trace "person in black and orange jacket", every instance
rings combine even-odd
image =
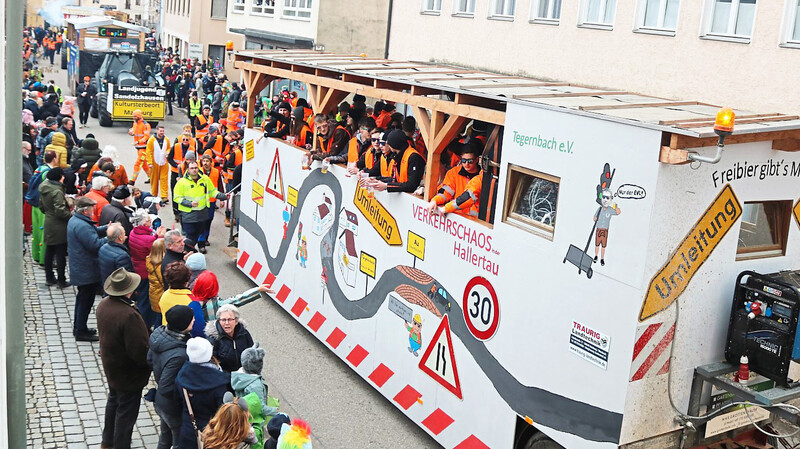
[[[370,117],[366,117],[361,119],[357,128],[357,134],[352,137],[348,143],[348,148],[347,152],[343,152],[336,156],[330,158],[330,163],[344,163],[353,164],[358,162],[364,152],[371,147],[371,131],[376,128],[375,121]]]
[[[257,139],[255,143],[260,143],[261,139],[265,137],[273,137],[283,139],[288,135],[291,127],[291,106],[286,102],[281,102],[278,107],[278,113],[271,111],[269,113],[271,120],[265,123],[263,128],[264,134]]]
[[[314,160],[323,160],[344,153],[346,154],[349,141],[351,137],[349,132],[343,124],[337,123],[331,124],[323,114],[317,114],[314,118],[317,142],[316,150],[311,153]]]
[[[460,196],[465,192],[470,181],[479,175],[481,171],[478,161],[478,156],[481,150],[475,145],[466,145],[461,155],[459,166],[454,167],[447,171],[443,181],[440,185],[437,193],[429,203],[429,209],[431,213],[436,212],[439,206],[444,206]],[[475,203],[473,207],[467,206],[463,208],[455,208],[447,212],[454,212],[464,215],[478,216],[477,204]],[[463,199],[461,203],[466,202]]]
[[[392,176],[388,178],[372,179],[368,180],[368,185],[372,186],[374,190],[379,191],[385,190],[389,192],[405,192],[409,193],[413,192],[419,187],[425,168],[425,162],[421,155],[409,145],[405,134],[400,130],[392,130],[386,139],[386,145],[392,152],[394,156],[394,164],[392,168]]]

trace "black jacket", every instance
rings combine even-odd
[[[147,361],[153,370],[154,377],[158,385],[155,401],[156,406],[160,409],[173,416],[179,416],[182,409],[180,405],[183,400],[182,392],[176,390],[175,380],[179,372],[188,359],[186,352],[186,342],[189,338],[189,334],[182,334],[167,330],[166,326],[160,326],[151,333],[149,342],[150,346],[147,356]]]
[[[183,413],[180,442],[179,447],[183,449],[195,449],[197,440],[188,412],[182,389],[185,388],[190,397],[190,401],[198,429],[202,431],[222,404],[225,392],[229,390],[230,374],[208,366],[188,362],[183,365],[176,378],[175,385],[177,391],[180,395]]]
[[[97,94],[96,89],[93,84],[89,84],[88,88],[82,83],[76,88],[77,102],[78,106],[90,106],[96,94]],[[81,95],[86,91],[86,96]]]
[[[164,278],[165,270],[169,264],[177,261],[184,262],[184,253],[178,253],[167,248],[164,256],[162,260],[161,269],[162,279]],[[165,285],[165,290],[169,288],[169,286]]]
[[[241,355],[245,349],[253,346],[254,342],[250,333],[246,329],[245,323],[241,319],[234,329],[234,334],[232,338],[226,334],[217,320],[208,322],[205,329],[206,337],[213,343],[213,354],[220,363],[221,368],[227,372],[231,372],[236,371],[241,368]]]
[[[101,212],[99,220],[99,225],[102,226],[110,223],[117,222],[121,224],[125,230],[127,236],[129,236],[132,229],[132,226],[130,222],[131,211],[117,202],[112,200],[108,205],[104,206]]]

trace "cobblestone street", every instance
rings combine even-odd
[[[26,340],[25,344],[26,360],[25,367],[28,427],[28,448],[63,448],[76,449],[100,447],[107,390],[107,386],[98,351],[98,343],[76,342],[72,335],[72,320],[74,309],[75,289],[71,287],[62,290],[55,287],[46,287],[44,270],[32,260],[29,251],[23,256],[25,283],[24,291]],[[134,448],[152,448],[157,444],[159,419],[151,403],[143,401],[133,436],[132,444]],[[89,317],[89,327],[96,327],[94,312]]]

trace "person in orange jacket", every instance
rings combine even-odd
[[[471,179],[467,185],[465,191],[455,199],[447,203],[443,207],[439,206],[436,212],[441,215],[459,211],[469,211],[474,208],[477,211],[479,205],[482,187],[484,173],[482,170],[478,175]]]
[[[227,124],[228,130],[236,130],[240,129],[244,126],[245,116],[244,112],[239,106],[239,102],[232,102],[228,109],[227,116]]]
[[[132,112],[134,122],[128,133],[134,138],[133,144],[137,152],[137,158],[134,167],[133,175],[129,182],[130,185],[133,185],[137,179],[141,169],[149,176],[150,169],[147,162],[146,153],[147,143],[150,138],[151,130],[150,124],[144,120],[142,111],[137,109]]]
[[[479,175],[481,171],[478,161],[478,157],[479,151],[471,145],[466,147],[462,152],[459,166],[454,167],[447,171],[443,181],[440,185],[437,193],[429,203],[429,210],[433,215],[440,206],[444,206],[460,196],[465,192],[470,181]],[[464,215],[477,216],[477,206],[474,201],[472,206],[455,209],[449,211]]]

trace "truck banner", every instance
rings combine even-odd
[[[153,86],[111,86],[109,90],[110,96],[113,100],[110,102],[112,119],[117,120],[131,120],[133,111],[137,109],[141,110],[144,116],[145,120],[153,121],[164,120],[165,114],[165,98],[166,92],[163,87]]]

